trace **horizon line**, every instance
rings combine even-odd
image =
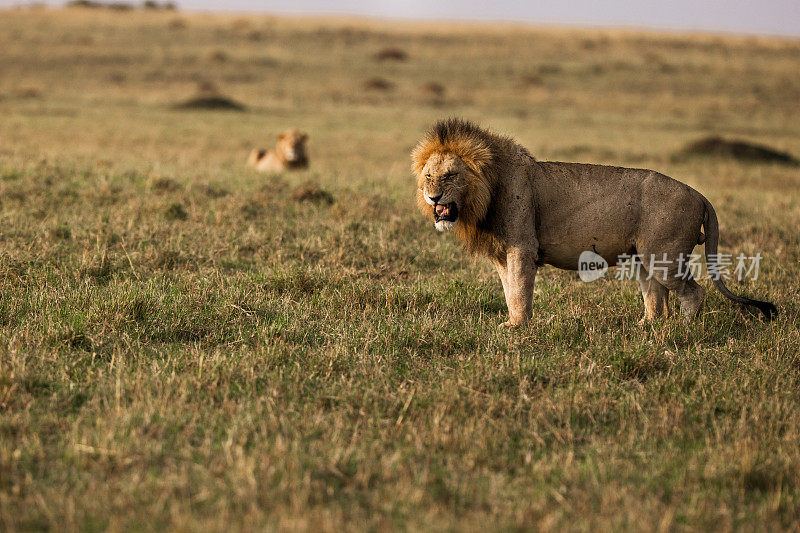
[[[550,19],[535,20],[526,18],[519,20],[473,16],[456,17],[418,16],[321,11],[261,10],[246,8],[230,8],[220,9],[196,7],[182,8],[178,2],[177,7],[172,13],[212,15],[251,15],[274,16],[291,18],[344,19],[358,19],[367,21],[412,23],[434,23],[479,25],[480,26],[505,25],[521,28],[529,28],[607,30],[614,30],[662,33],[673,33],[682,35],[697,34],[710,36],[755,37],[800,40],[800,32],[771,32],[752,30],[699,27],[678,27],[668,24],[631,23],[623,22],[578,22]],[[55,4],[33,1],[27,2],[17,2],[4,6],[0,0],[0,10],[27,9],[82,9],[78,7],[70,7],[67,2]],[[135,9],[140,7],[145,1],[98,1],[101,4],[127,4]],[[89,10],[96,8],[83,8]]]

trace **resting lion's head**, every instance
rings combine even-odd
[[[297,129],[291,128],[280,133],[277,138],[278,142],[276,146],[276,150],[283,161],[290,163],[301,163],[307,160],[305,143],[308,137],[306,133],[301,132]]]
[[[439,231],[454,230],[458,233],[467,233],[484,219],[492,199],[492,189],[496,180],[493,165],[492,137],[487,132],[468,122],[456,119],[450,119],[439,122],[426,133],[412,152],[412,168],[417,178],[417,203],[424,216],[431,218]]]

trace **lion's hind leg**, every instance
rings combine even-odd
[[[641,324],[659,317],[669,317],[669,290],[655,279],[648,276],[647,271],[639,264],[638,273],[638,279],[644,302],[645,310],[643,318],[638,322]]]
[[[648,299],[645,289],[653,293],[652,299],[655,305],[659,300],[659,291],[663,291],[663,306],[667,310],[667,295],[671,291],[680,303],[681,312],[687,321],[696,317],[702,309],[706,291],[693,279],[689,273],[680,271],[680,254],[672,253],[662,253],[660,254],[641,254],[641,259],[644,264],[640,269],[640,280],[646,308],[645,319],[649,318],[647,313]],[[651,274],[651,280],[643,280],[641,275],[645,270]],[[644,283],[648,283],[647,288]]]
[[[680,302],[681,311],[687,321],[691,320],[699,314],[703,307],[706,290],[689,276],[684,279],[671,280],[672,289]]]
[[[647,199],[640,223],[639,234],[635,247],[643,266],[659,284],[666,288],[680,303],[681,312],[687,320],[693,319],[701,311],[706,291],[691,277],[691,254],[698,242],[705,219],[706,209],[701,196],[687,187],[668,184],[662,180],[653,179],[648,182],[652,189],[647,189],[652,196]]]

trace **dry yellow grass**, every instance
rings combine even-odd
[[[22,9],[0,11],[0,454],[0,527],[7,530],[190,529],[576,529],[797,529],[800,525],[800,378],[797,291],[800,209],[797,168],[675,155],[686,143],[707,134],[746,138],[800,155],[800,40],[469,24],[447,25],[151,12]],[[689,328],[674,319],[640,329],[641,304],[636,285],[609,280],[584,285],[571,273],[543,270],[530,328],[509,334],[495,329],[505,311],[500,284],[490,266],[467,258],[450,237],[436,234],[414,211],[408,152],[430,122],[447,115],[463,116],[517,137],[538,157],[656,168],[697,188],[713,202],[721,219],[723,252],[765,255],[759,280],[733,289],[777,302],[782,317],[769,325],[744,318],[713,292],[701,321]],[[310,169],[282,177],[262,177],[242,168],[248,152],[290,125],[310,132]],[[247,106],[246,112],[176,110],[174,105],[209,87]],[[390,48],[404,51],[404,61],[378,61],[375,56]],[[391,90],[364,90],[364,82],[378,78],[391,82]],[[422,87],[441,87],[433,99]]]

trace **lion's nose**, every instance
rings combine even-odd
[[[439,198],[440,200],[442,196],[442,194],[440,194],[435,196],[429,195],[428,197],[430,201],[434,203],[434,204],[438,202]]]

